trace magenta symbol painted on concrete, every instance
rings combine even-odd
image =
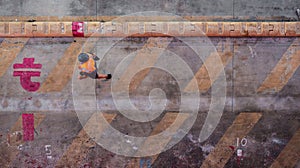
[[[34,140],[34,114],[30,113],[31,114],[22,114],[22,118],[23,134],[23,140],[26,141],[30,141]]]
[[[72,25],[72,32],[74,37],[84,37],[84,22],[73,22]]]
[[[22,64],[14,64],[13,67],[15,69],[26,69],[24,70],[18,71],[14,71],[13,74],[14,78],[16,76],[20,76],[20,83],[22,87],[26,90],[30,92],[33,92],[38,90],[40,86],[40,83],[38,82],[33,82],[31,81],[31,77],[39,77],[41,73],[41,72],[34,71],[30,71],[30,69],[40,69],[42,68],[42,64],[34,64],[34,58],[24,58]]]

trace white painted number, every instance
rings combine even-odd
[[[246,138],[242,138],[241,141],[239,139],[238,137],[236,143],[237,143],[236,146],[238,147],[240,142],[241,145],[242,146],[244,146],[242,147],[246,146],[247,142],[247,139]]]
[[[45,145],[46,156],[47,155],[51,155],[51,145]]]

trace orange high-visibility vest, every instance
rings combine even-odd
[[[96,70],[95,63],[94,59],[90,56],[88,61],[84,63],[82,63],[79,67],[82,72],[85,72],[90,73]]]

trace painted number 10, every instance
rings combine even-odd
[[[238,137],[236,143],[237,143],[236,146],[238,147],[240,143],[242,147],[243,145],[243,147],[246,146],[247,142],[247,139],[246,138],[242,138],[241,141]]]

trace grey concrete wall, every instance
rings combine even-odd
[[[62,1],[54,0],[50,1],[42,0],[43,1],[27,0],[23,1],[19,0],[0,0],[0,15],[5,16],[111,16],[126,15],[138,12],[151,11],[167,12],[181,16],[226,16],[232,19],[253,19],[257,17],[266,18],[264,17],[272,18],[275,20],[285,19],[292,20],[296,20],[297,17],[295,12],[297,8],[300,8],[300,2],[296,0],[279,1],[265,0],[267,1],[251,0],[204,0],[190,0],[192,1],[176,0],[148,1],[146,0],[138,1],[130,0],[126,1],[88,0],[66,0]]]
[[[298,84],[300,80],[299,76],[300,70],[297,69],[282,90],[263,93],[256,92],[282,57],[287,52],[293,52],[293,50],[288,50],[295,38],[210,38],[212,45],[216,45],[221,42],[227,42],[231,47],[233,58],[228,61],[224,69],[226,77],[226,100],[225,111],[273,111],[271,110],[296,112],[299,108],[299,97],[300,89]],[[50,92],[46,93],[28,92],[23,89],[19,82],[19,77],[13,77],[13,64],[22,62],[23,57],[34,57],[37,61],[43,65],[41,76],[32,80],[43,84],[65,51],[73,40],[71,39],[38,39],[32,38],[27,43],[24,48],[14,61],[0,80],[1,111],[74,111],[72,96],[72,81],[71,79],[61,92]],[[143,80],[136,90],[130,90],[131,98],[140,106],[147,106],[148,96],[151,90],[158,87],[164,90],[168,99],[166,110],[178,110],[180,103],[180,92],[177,82],[187,80],[184,75],[175,80],[169,73],[158,69],[152,69],[144,79],[132,79],[135,80]],[[117,43],[111,49],[106,40],[101,39],[93,50],[98,55],[103,58],[99,63],[99,73],[113,73],[124,58],[133,53],[141,49],[146,42],[147,38],[129,38]],[[196,73],[203,64],[203,62],[188,46],[177,40],[169,44],[167,50],[176,54],[190,67],[192,72]],[[111,95],[111,81],[98,81],[95,85],[95,89],[98,102],[98,106],[101,110],[110,111],[116,110]],[[211,89],[201,94],[201,102],[202,106],[201,111],[208,111],[211,94]],[[73,71],[75,65],[65,65],[72,67],[67,70]],[[78,82],[85,85],[86,81],[83,80]],[[106,39],[115,42],[117,42],[113,39]],[[181,71],[179,67],[176,71]],[[75,72],[74,77],[78,77]],[[109,48],[107,53],[105,49]],[[28,100],[31,96],[33,99]]]
[[[263,115],[246,137],[249,142],[242,148],[245,155],[241,164],[237,163],[236,152],[231,156],[225,167],[269,167],[295,134],[300,127],[300,96],[300,70],[299,66],[283,88],[279,91],[272,91],[260,94],[257,90],[285,53],[295,54],[295,50],[288,50],[295,38],[217,38],[209,38],[214,46],[227,42],[233,55],[224,68],[226,80],[226,99],[223,114],[216,128],[208,139],[200,144],[197,140],[206,118],[211,101],[211,90],[201,93],[200,106],[196,120],[191,129],[181,141],[169,150],[160,154],[151,167],[200,167],[204,161],[240,113],[245,112],[249,114],[257,112]],[[22,62],[23,58],[34,57],[38,63],[43,65],[41,77],[33,77],[33,81],[43,84],[64,54],[74,40],[70,38],[31,38],[8,68],[0,80],[0,165],[9,163],[11,167],[54,167],[73,142],[79,139],[84,141],[77,144],[75,150],[85,150],[75,157],[68,156],[69,161],[80,167],[88,165],[92,167],[124,167],[132,158],[118,155],[108,151],[99,145],[91,145],[92,138],[78,135],[90,115],[86,115],[84,123],[80,123],[78,116],[75,112],[73,98],[77,95],[72,92],[73,84],[71,80],[65,85],[62,90],[43,93],[37,92],[27,92],[21,87],[19,77],[13,77],[13,64]],[[41,1],[29,0],[0,0],[0,16],[94,16],[125,15],[137,12],[152,11],[158,11],[171,13],[182,16],[224,16],[228,19],[254,20],[258,18],[279,20],[297,20],[295,10],[300,7],[300,0],[275,1],[267,0],[263,1],[253,0],[209,0],[201,1],[197,0],[185,1],[181,0],[141,1],[67,0],[60,1],[56,0]],[[181,98],[177,82],[169,73],[156,69],[152,69],[136,90],[131,90],[130,97],[133,104],[141,110],[149,107],[149,94],[152,89],[158,87],[165,91],[167,99],[165,111],[153,121],[143,123],[130,120],[118,112],[114,104],[111,94],[111,81],[97,81],[90,90],[95,92],[97,106],[99,110],[117,114],[111,125],[122,133],[133,136],[146,136],[150,134],[167,112],[178,112]],[[102,57],[106,53],[100,66],[99,72],[104,73],[111,72],[114,76],[114,67],[127,55],[139,50],[146,44],[148,38],[129,38],[119,42],[113,38],[109,39],[101,38],[93,52]],[[22,142],[22,135],[16,135],[14,131],[22,131],[21,125],[18,130],[14,130],[15,124],[22,124],[20,117],[20,113],[36,113],[46,115],[41,124],[36,127],[34,141]],[[203,63],[189,47],[174,39],[166,49],[177,54],[190,67],[192,72],[196,73]],[[44,145],[52,145],[52,159],[47,159]],[[66,61],[63,66],[68,67],[65,71],[72,71],[75,66],[73,62]],[[90,79],[80,81],[80,88],[90,88],[85,85],[91,83]],[[109,49],[108,41],[117,42],[113,48],[107,53],[103,49]],[[11,145],[8,141],[7,135],[17,139]],[[218,150],[227,152],[232,149],[227,147]],[[178,81],[188,80],[183,74]],[[92,105],[87,102],[83,107],[88,108]],[[231,144],[236,144],[235,137],[225,137],[234,139]],[[21,150],[17,148],[20,143],[24,143]],[[221,46],[218,50],[223,51],[225,46]],[[300,44],[294,44],[299,50]],[[168,64],[165,60],[160,60],[164,64]],[[111,56],[114,60],[107,60]],[[298,148],[296,145],[289,148]],[[0,38],[0,43],[5,39]],[[138,76],[133,80],[139,80]],[[110,143],[116,143],[110,139]],[[296,167],[300,165],[299,160]]]

